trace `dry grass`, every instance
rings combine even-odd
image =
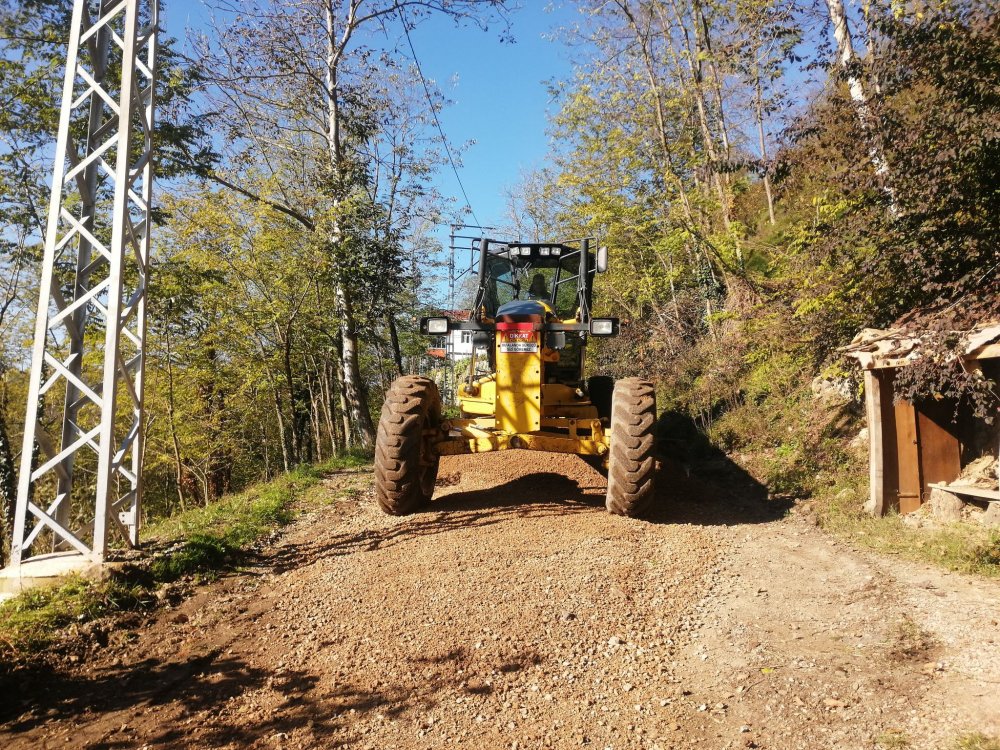
[[[990,737],[980,733],[971,733],[963,736],[957,739],[954,745],[955,750],[1000,750],[1000,739],[994,737]]]
[[[933,564],[955,571],[978,574],[990,577],[1000,577],[1000,532],[972,522],[963,522],[916,528],[906,524],[898,514],[892,514],[879,518],[873,517],[862,511],[863,498],[867,492],[866,477],[849,476],[818,498],[814,506],[821,526],[825,529],[881,554],[891,555]]]

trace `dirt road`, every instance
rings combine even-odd
[[[666,471],[660,481],[666,508],[650,523],[609,516],[603,509],[604,478],[577,458],[513,453],[444,459],[436,499],[428,510],[404,519],[383,516],[366,490],[312,512],[283,533],[252,570],[204,587],[147,620],[128,621],[82,662],[33,676],[1,701],[0,746],[21,747],[500,748],[948,748],[965,732],[999,733],[1000,599],[993,584],[908,566],[852,552],[800,518],[768,503],[757,486],[728,474],[715,485]],[[328,479],[331,498],[348,483],[367,485],[367,476],[344,474]]]

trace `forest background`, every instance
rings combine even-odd
[[[884,327],[913,309],[935,309],[940,347],[959,346],[947,333],[997,313],[1000,212],[1000,10],[992,0],[873,0],[846,7],[843,0],[578,0],[575,20],[554,31],[573,61],[572,75],[552,83],[551,153],[545,165],[507,188],[508,222],[495,234],[528,240],[593,235],[612,249],[612,269],[598,280],[600,311],[625,320],[622,337],[592,348],[592,371],[654,378],[679,459],[694,461],[691,423],[716,446],[736,455],[774,492],[807,497],[836,470],[863,476],[844,439],[858,431],[858,408],[834,418],[816,410],[810,384],[832,378],[859,403],[860,386],[836,351],[864,327]],[[416,68],[407,33],[434,14],[516,40],[518,8],[498,0],[271,0],[250,5],[210,0],[215,25],[185,40],[167,40],[162,50],[157,137],[159,192],[148,336],[145,507],[150,518],[209,502],[230,490],[345,451],[370,449],[382,392],[396,375],[430,369],[415,321],[441,301],[439,226],[468,219],[464,203],[440,194],[433,178],[460,154],[435,124],[447,97]],[[0,515],[4,543],[9,542],[42,238],[70,3],[52,0],[0,0]],[[996,384],[947,363],[899,380],[900,396],[965,398],[988,419],[997,414]],[[58,423],[60,404],[46,402],[44,423]]]

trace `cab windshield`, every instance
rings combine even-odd
[[[559,319],[568,319],[574,317],[579,306],[578,291],[579,251],[559,257],[510,257],[506,254],[489,254],[486,259],[485,286],[485,296],[483,300],[487,316],[494,317],[500,306],[513,300],[539,300],[549,304]]]

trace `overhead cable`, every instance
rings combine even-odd
[[[398,11],[414,64],[420,78],[422,86],[436,126],[452,169],[455,176],[469,212],[477,224],[481,223],[476,215],[459,173],[457,166],[439,119],[436,107],[431,96],[428,85],[414,47],[404,13],[401,6]]]

